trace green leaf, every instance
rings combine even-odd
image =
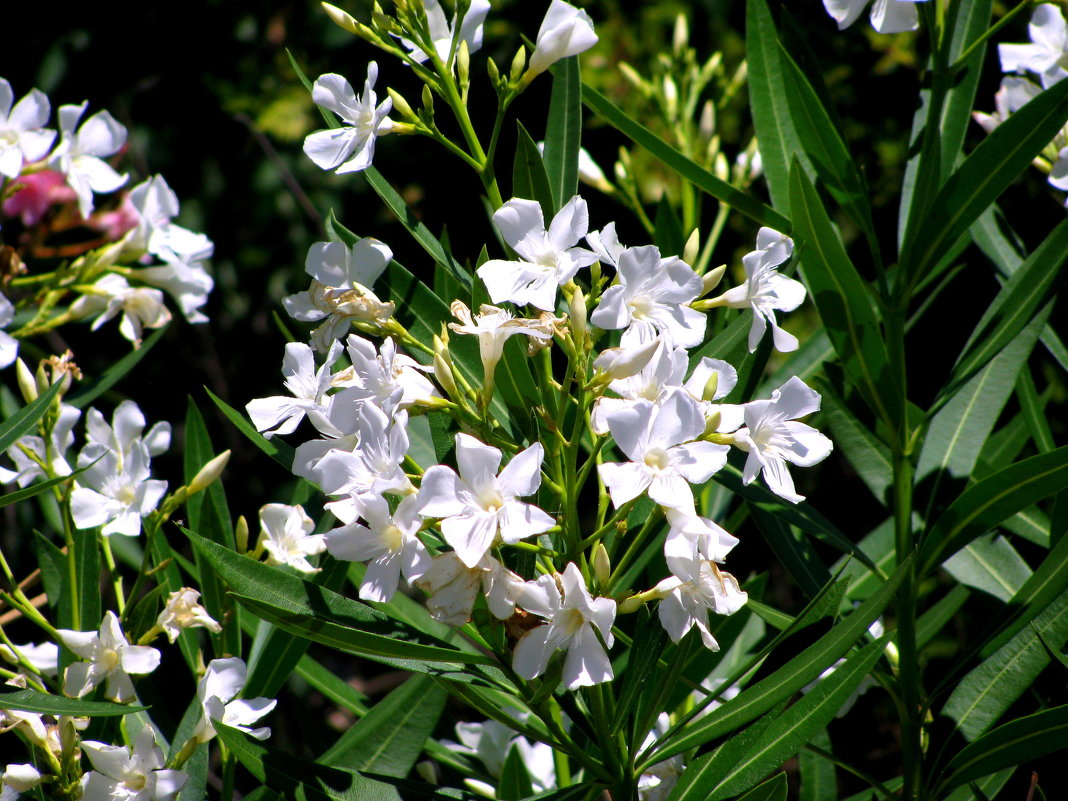
[[[400,778],[408,775],[423,750],[425,743],[437,724],[444,707],[447,695],[430,676],[418,675],[410,678],[380,701],[360,720],[340,737],[317,761],[323,764]]]
[[[1063,749],[1068,735],[1068,705],[1063,705],[1011,721],[989,732],[964,748],[953,757],[946,766],[947,775],[939,787],[939,794],[958,786],[1005,768],[1014,767],[1049,753]]]
[[[21,437],[30,432],[38,422],[47,412],[52,402],[58,395],[62,387],[62,381],[51,386],[48,391],[26,406],[11,415],[0,424],[0,452],[5,451]]]
[[[154,330],[151,335],[144,339],[139,347],[131,351],[118,360],[93,382],[80,387],[79,391],[67,397],[64,402],[77,408],[84,408],[102,394],[108,390],[124,377],[147,355],[163,336],[170,324],[168,324]]]
[[[789,180],[790,160],[794,154],[800,154],[807,172],[812,173],[812,167],[795,126],[788,99],[778,33],[765,0],[749,0],[746,4],[746,57],[748,72],[747,85],[753,119],[765,176],[774,206],[790,215]]]
[[[964,677],[951,694],[941,712],[955,720],[961,732],[968,741],[975,740],[990,728],[1033,683],[1051,660],[1040,636],[1058,651],[1068,639],[1068,591],[1064,592],[1038,616],[1030,627],[1020,631],[1008,642]]]
[[[497,788],[496,798],[502,801],[519,801],[533,795],[533,786],[528,772],[518,747],[513,743],[507,753],[501,773]]]
[[[829,421],[835,449],[843,454],[874,496],[885,506],[889,501],[888,492],[893,482],[891,457],[888,447],[873,434],[870,427],[859,420],[827,380],[819,380],[817,384],[822,400],[822,410]]]
[[[781,772],[751,790],[737,800],[740,801],[786,801],[788,794],[787,776],[785,772]],[[824,796],[824,800],[833,796]],[[834,791],[832,786],[830,790]]]
[[[869,673],[883,653],[890,638],[889,634],[870,643],[848,659],[776,719],[760,736],[742,759],[725,774],[721,774],[707,799],[711,801],[725,799],[751,787],[770,771],[794,754],[816,733],[826,726]]]
[[[42,493],[55,487],[70,481],[87,470],[87,466],[67,475],[32,484],[28,487],[0,496],[0,508],[17,503]]]
[[[327,766],[267,747],[249,739],[241,732],[216,722],[215,727],[220,740],[246,769],[260,782],[288,799],[315,801],[393,801],[396,797],[395,790],[388,785],[362,776],[355,772]]]
[[[560,210],[578,191],[578,166],[582,124],[582,89],[579,60],[576,55],[558,61],[552,68],[553,83],[545,135],[544,165],[553,194],[555,210]]]
[[[790,220],[781,214],[752,197],[721,180],[682,154],[658,136],[634,120],[599,92],[588,85],[583,83],[582,95],[583,103],[604,120],[637,144],[643,147],[664,164],[700,189],[762,225],[768,226],[786,234],[790,233]]]
[[[943,568],[958,581],[965,585],[988,593],[1007,603],[1024,585],[1031,575],[1031,571],[1026,562],[1005,538],[990,532],[971,542],[943,563]]]
[[[911,563],[910,558],[870,597],[811,646],[771,675],[751,686],[716,710],[716,714],[694,722],[687,727],[660,740],[650,755],[643,755],[643,764],[652,764],[735,731],[758,717],[814,680],[857,642],[888,605]]]
[[[899,423],[904,398],[892,375],[882,333],[870,299],[868,286],[855,269],[816,192],[796,160],[791,173],[791,201],[796,237],[801,243],[803,276],[843,367],[867,403],[884,423],[892,428]]]
[[[920,547],[921,575],[926,573],[986,531],[998,525],[1004,520],[1040,500],[1068,488],[1068,445],[1054,451],[1024,459],[998,471],[967,488],[947,509],[928,531]]]
[[[130,705],[91,701],[48,694],[29,689],[10,691],[0,691],[0,709],[10,709],[43,714],[97,717],[118,716],[144,711],[146,707]]]
[[[235,553],[186,530],[196,552],[212,565],[240,602],[258,616],[286,630],[340,650],[420,672],[432,672],[436,663],[452,663],[456,669],[465,664],[495,665],[496,660],[478,653],[458,650],[381,613],[362,603],[348,599],[330,590]]]
[[[825,757],[806,748],[799,753],[800,790],[799,801],[824,801],[838,797],[834,763]],[[827,753],[833,753],[833,747],[827,729],[815,733],[809,741],[809,745],[816,747]]]
[[[930,516],[937,503],[941,486],[952,481],[965,482],[971,476],[985,444],[1003,408],[1011,396],[1018,373],[1034,348],[1045,319],[1039,318],[1033,321],[964,385],[932,418],[921,449],[915,474],[915,482],[928,499],[926,517]]]
[[[913,236],[908,236],[903,245],[901,264],[910,281],[922,277],[998,197],[1010,183],[1026,170],[1034,157],[1047,145],[1068,120],[1068,87],[1057,84],[1045,90],[991,132],[957,168],[924,211]]]
[[[69,549],[67,559],[73,559],[79,612],[77,617],[72,616],[75,628],[85,631],[98,629],[103,617],[101,591],[101,562],[97,528],[81,530],[76,529],[72,532],[73,554]]]
[[[977,372],[1008,344],[1035,318],[1065,280],[1068,261],[1068,219],[1059,224],[1011,276],[988,308],[954,367],[950,378],[936,403],[953,394],[957,388]]]
[[[512,177],[513,179],[512,192],[513,196],[537,201],[541,207],[546,226],[553,219],[555,212],[553,193],[542,155],[537,145],[521,123],[517,122],[517,138]]]
[[[295,451],[293,447],[277,440],[269,440],[256,430],[247,418],[205,387],[206,393],[219,409],[236,428],[253,444],[281,465],[288,471],[292,468]]]

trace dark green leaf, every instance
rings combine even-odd
[[[10,709],[43,714],[97,717],[118,716],[144,711],[147,707],[84,700],[79,698],[69,698],[43,693],[30,689],[8,691],[0,691],[0,709]]]
[[[582,88],[578,56],[572,56],[559,61],[552,68],[553,82],[545,138],[544,164],[555,202],[555,209],[559,211],[578,191],[578,167],[582,122]]]
[[[524,763],[522,754],[517,746],[513,743],[506,756],[497,788],[496,797],[501,801],[520,801],[534,794],[530,776]]]
[[[517,139],[512,176],[513,180],[512,191],[513,196],[537,201],[541,207],[546,227],[554,217],[555,213],[553,194],[542,155],[537,145],[521,123],[517,123]]]
[[[739,797],[738,801],[786,801],[788,792],[787,776],[785,772],[781,772],[751,790],[743,796]],[[830,798],[829,795],[822,798]]]
[[[5,451],[21,437],[30,432],[38,422],[47,412],[52,402],[58,395],[62,387],[62,381],[51,386],[48,391],[26,406],[16,412],[0,423],[0,452]]]

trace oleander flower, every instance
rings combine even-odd
[[[132,747],[114,746],[95,741],[82,741],[80,746],[95,769],[82,776],[82,801],[172,801],[188,780],[188,775],[183,771],[164,768],[165,760],[163,750],[158,746],[153,726],[145,724],[138,735]]]
[[[84,632],[62,629],[57,632],[63,645],[84,661],[75,662],[66,667],[63,690],[68,697],[83,697],[101,683],[106,681],[105,697],[123,704],[136,698],[130,675],[142,675],[153,672],[160,663],[160,652],[154,648],[128,644],[117,617],[110,609],[105,615],[98,632]]]
[[[10,84],[6,79],[0,78],[0,174],[12,179],[19,177],[23,164],[38,161],[46,155],[55,137],[55,132],[44,128],[50,113],[50,104],[46,95],[37,89],[33,89],[12,106],[14,95]]]
[[[926,0],[875,0],[871,12],[871,25],[880,33],[888,34],[916,30],[918,26],[918,14],[914,4]],[[853,24],[872,0],[824,0],[825,9],[838,24],[839,29],[843,30]]]
[[[998,50],[1002,72],[1031,72],[1039,75],[1043,88],[1048,88],[1068,75],[1068,26],[1061,10],[1053,3],[1042,3],[1035,8],[1028,26],[1031,44],[998,44]]]
[[[704,646],[713,651],[719,651],[719,645],[708,627],[707,616],[709,611],[722,615],[731,615],[746,604],[747,596],[731,574],[720,571],[712,561],[698,557],[669,556],[666,561],[673,575],[657,584],[656,591],[663,596],[657,611],[662,624],[673,641],[677,643],[693,627],[698,628]]]
[[[212,659],[197,687],[197,697],[201,704],[202,716],[192,734],[198,743],[206,743],[217,734],[213,724],[217,721],[246,733],[255,739],[264,740],[270,736],[272,730],[268,727],[250,728],[254,723],[274,709],[278,701],[262,697],[251,699],[237,699],[247,680],[247,666],[242,659],[236,657]]]
[[[556,306],[557,288],[572,280],[579,269],[597,261],[597,254],[574,245],[588,233],[588,212],[586,202],[576,194],[563,206],[546,229],[540,204],[535,201],[517,198],[508,201],[494,213],[493,219],[504,240],[520,257],[519,261],[492,259],[481,265],[477,271],[494,303],[508,301],[518,305],[530,304],[545,311],[553,311]]]
[[[221,625],[209,615],[206,609],[199,602],[200,592],[192,588],[184,587],[169,594],[164,607],[157,619],[156,623],[164,632],[171,643],[175,642],[183,629],[202,627],[214,633],[219,633],[222,629]]]
[[[291,505],[273,503],[262,506],[259,513],[261,528],[261,543],[268,555],[267,564],[272,565],[286,564],[303,573],[317,573],[319,569],[314,567],[306,560],[308,556],[323,552],[326,547],[323,535],[312,535],[315,525],[313,520],[308,516],[300,505]]]
[[[441,518],[439,525],[444,538],[467,567],[474,568],[498,541],[513,544],[555,526],[555,519],[536,506],[516,500],[536,493],[541,481],[540,469],[544,453],[541,443],[537,442],[518,454],[498,473],[502,455],[499,449],[484,444],[468,434],[460,433],[455,436],[455,449],[459,474],[445,465],[435,465],[425,472],[419,492],[419,512],[425,517]]]
[[[517,595],[524,585],[524,580],[488,554],[482,557],[475,566],[468,567],[453,550],[433,556],[432,563],[423,575],[413,581],[413,585],[427,593],[427,609],[434,620],[453,626],[462,626],[471,619],[471,614],[479,589],[483,591],[489,611],[499,620],[506,620],[514,614]]]
[[[132,287],[124,277],[114,273],[108,273],[93,284],[70,306],[70,312],[75,318],[97,315],[91,325],[91,330],[95,331],[121,312],[122,316],[119,327],[120,333],[137,348],[141,344],[144,328],[159,328],[170,322],[172,316],[163,301],[163,293],[159,289],[144,287]]]
[[[581,53],[590,48],[598,41],[592,20],[586,12],[562,0],[553,0],[543,20],[536,38],[535,49],[530,58],[527,74],[524,80],[528,81],[561,59]]]
[[[66,105],[59,107],[59,116],[61,140],[49,158],[49,164],[65,175],[68,183],[77,195],[80,213],[86,219],[93,208],[93,193],[107,193],[115,191],[127,181],[127,175],[118,173],[103,159],[118,152],[126,142],[127,130],[106,111],[99,111],[74,130],[89,104],[84,101],[80,106]]]
[[[615,641],[611,630],[616,614],[616,603],[610,598],[592,597],[578,568],[574,563],[569,563],[562,574],[541,576],[535,581],[527,582],[517,599],[517,606],[548,619],[547,623],[529,630],[517,643],[513,655],[513,668],[522,678],[533,679],[544,672],[554,651],[567,650],[561,678],[569,690],[610,681],[613,677],[612,666],[601,640],[610,648]]]
[[[390,133],[393,124],[388,116],[393,103],[388,97],[379,105],[373,88],[378,75],[378,65],[372,61],[369,66],[362,96],[357,98],[348,80],[337,74],[326,74],[319,77],[313,86],[312,99],[318,105],[338,115],[346,124],[339,128],[317,131],[305,137],[303,149],[305,153],[316,165],[325,170],[334,170],[340,174],[366,169],[372,162],[376,137]]]
[[[466,42],[469,54],[478,51],[482,45],[484,21],[490,10],[490,0],[472,0],[460,23],[459,33],[455,32],[458,10],[450,24],[438,0],[423,0],[428,24],[430,40],[438,57],[447,65],[451,64],[454,40],[458,48],[460,42]],[[419,45],[408,39],[401,37],[401,41],[411,52],[412,59],[421,63],[427,60],[428,56]]]

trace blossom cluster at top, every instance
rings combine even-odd
[[[110,162],[122,154],[128,132],[108,111],[100,111],[83,120],[88,102],[58,108],[58,131],[47,127],[52,107],[46,95],[34,88],[16,102],[10,82],[0,77],[0,246],[11,249],[12,273],[0,288],[0,330],[13,324],[18,309],[34,310],[42,293],[59,289],[78,295],[63,314],[48,316],[42,311],[12,333],[0,331],[0,368],[9,365],[16,358],[18,338],[44,332],[70,320],[91,319],[93,331],[118,316],[122,335],[138,346],[145,330],[169,323],[172,315],[164,303],[164,292],[170,294],[190,323],[206,322],[202,309],[214,284],[204,265],[214,250],[210,238],[172,223],[179,210],[178,198],[159,174],[126,191],[128,176],[117,172]],[[39,262],[67,259],[61,271],[41,274]],[[96,208],[96,195],[120,195],[103,210]]]

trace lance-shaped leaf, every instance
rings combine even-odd
[[[989,732],[964,748],[953,757],[946,766],[946,775],[939,788],[939,796],[948,790],[1005,768],[1012,767],[1063,748],[1068,736],[1068,705],[1062,705],[1009,722]]]
[[[5,451],[18,439],[31,431],[48,410],[52,402],[62,389],[62,381],[55,384],[46,392],[31,403],[11,415],[0,424],[0,452]]]
[[[559,209],[578,192],[579,173],[578,169],[582,122],[582,87],[578,56],[572,56],[557,62],[551,69],[553,80],[545,138],[544,163],[555,203],[555,210]]]
[[[541,152],[532,138],[521,123],[517,123],[517,142],[512,174],[513,182],[512,192],[513,196],[537,201],[541,207],[543,218],[547,223],[552,220],[555,214],[554,196]]]
[[[119,716],[144,711],[146,707],[141,706],[92,701],[75,698],[71,698],[43,693],[30,689],[9,691],[0,691],[0,709],[10,709],[40,714],[96,717]]]
[[[901,264],[910,281],[918,279],[941,258],[944,253],[1029,165],[1035,156],[1041,152],[1068,121],[1068,87],[1063,81],[1045,90],[1000,125],[957,167],[925,210],[924,217],[904,243]]]
[[[742,191],[721,180],[681,153],[647,128],[634,120],[599,92],[584,83],[582,90],[584,104],[603,119],[637,144],[642,146],[668,167],[700,189],[758,223],[788,234],[791,227],[789,219]]]
[[[1027,458],[994,473],[966,489],[947,509],[925,535],[920,550],[921,575],[929,571],[983,533],[1025,508],[1068,487],[1068,445],[1053,451]]]
[[[269,440],[256,430],[246,417],[213,393],[209,389],[205,388],[207,394],[224,415],[249,441],[281,465],[288,471],[292,468],[295,451],[293,447],[276,439]]]
[[[802,270],[803,276],[841,362],[864,399],[883,422],[893,429],[899,424],[903,402],[902,390],[894,380],[879,323],[869,295],[869,288],[850,260],[815,190],[799,163],[795,161],[791,173],[791,206],[795,228],[795,236],[802,244]]]
[[[752,721],[814,680],[857,642],[888,605],[911,563],[911,558],[905,561],[877,591],[815,643],[774,673],[748,688],[716,710],[716,714],[708,716],[660,740],[649,756],[643,755],[642,762],[649,765],[735,731]]]
[[[363,603],[351,600],[330,590],[254,560],[187,532],[196,551],[211,564],[241,603],[258,616],[285,630],[331,646],[340,650],[420,672],[430,672],[434,663],[445,663],[442,671],[457,670],[464,664],[495,665],[495,660],[480,653],[459,650],[382,613]]]

